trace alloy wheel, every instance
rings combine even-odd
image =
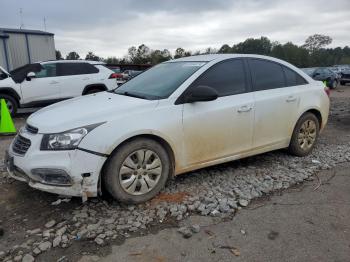
[[[301,149],[306,150],[310,149],[313,145],[315,142],[317,134],[317,130],[316,123],[312,120],[306,120],[301,126],[298,136],[298,142]]]
[[[141,195],[145,194],[149,192],[156,186],[160,179],[162,172],[162,163],[158,155],[154,151],[146,149],[142,149],[135,151],[126,157],[119,171],[119,181],[121,186],[127,194],[136,195]]]

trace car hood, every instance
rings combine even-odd
[[[104,122],[123,117],[123,115],[130,114],[135,111],[143,110],[157,106],[158,102],[157,100],[147,100],[120,95],[108,92],[101,92],[94,94],[75,98],[60,102],[44,108],[31,115],[27,121],[28,124],[38,128],[40,133],[57,133],[84,126]]]

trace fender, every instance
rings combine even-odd
[[[103,89],[103,91],[104,91],[108,90],[105,84],[103,83],[98,83],[94,84],[90,84],[86,86],[85,87],[82,93],[84,95],[88,90],[88,89],[96,87],[96,88]]]
[[[19,102],[21,98],[20,97],[18,93],[12,88],[8,87],[0,87],[0,93],[1,93],[13,96],[18,102]]]

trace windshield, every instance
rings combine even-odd
[[[118,94],[136,97],[151,100],[168,98],[178,87],[201,67],[206,63],[204,62],[169,62],[160,64],[146,71],[120,86],[114,92]]]

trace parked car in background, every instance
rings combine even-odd
[[[144,71],[136,70],[126,70],[121,74],[123,74],[123,78],[126,82],[127,81],[138,75]]]
[[[114,72],[114,76],[118,85],[123,84],[125,81],[123,77],[123,74],[120,67],[116,66],[106,66]]]
[[[350,68],[348,69],[344,69],[346,70],[341,71],[340,76],[340,84],[343,85],[347,85],[345,84],[350,83]]]
[[[105,67],[101,62],[77,60],[59,60],[55,61],[48,61],[29,64],[11,71],[10,74],[2,72],[10,76],[0,80],[0,97],[5,99],[11,114],[14,115],[19,107],[30,107],[43,106],[57,102],[66,99],[107,90],[113,90],[117,85],[115,76],[113,71]]]
[[[329,88],[334,89],[338,86],[339,82],[339,78],[338,74],[329,69],[325,67],[317,67],[313,68],[302,68],[303,71],[315,80],[324,82],[325,80],[326,82],[326,84]]]
[[[321,82],[315,81],[296,67],[284,61],[266,56],[234,54],[215,54],[189,57],[168,61],[155,66],[120,86],[112,92],[105,92],[61,102],[40,110],[29,117],[25,126],[11,143],[5,162],[10,175],[16,179],[27,183],[34,188],[62,195],[80,196],[84,199],[97,196],[101,189],[107,191],[115,198],[122,202],[139,203],[151,199],[163,188],[169,178],[193,170],[242,158],[281,148],[288,148],[289,152],[298,156],[308,155],[316,143],[319,133],[326,125],[329,112],[329,104],[328,89]]]

